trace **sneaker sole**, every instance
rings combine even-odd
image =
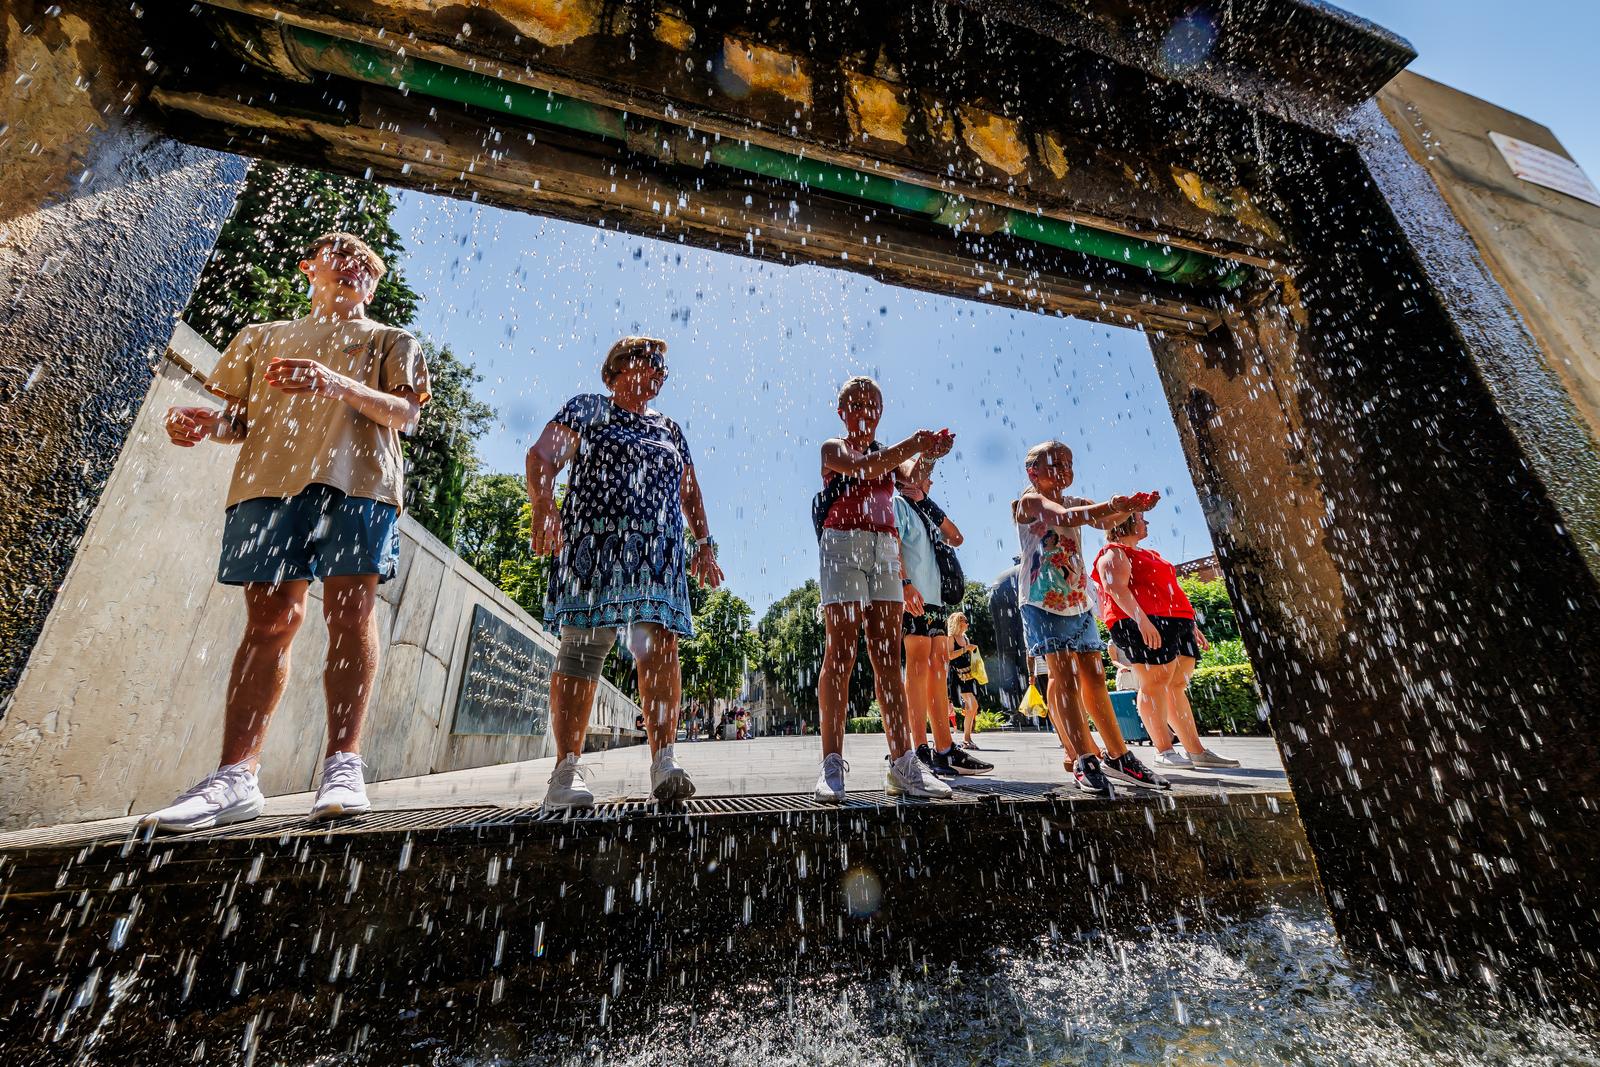
[[[1225,762],[1206,762],[1192,761],[1191,766],[1197,769],[1239,769],[1241,764],[1235,761]]]
[[[1091,786],[1080,781],[1075,783],[1078,790],[1083,793],[1089,795],[1109,798],[1114,796],[1114,791],[1109,785],[1104,788],[1098,788]]]
[[[167,823],[152,819],[141,820],[139,824],[140,828],[152,828],[157,831],[174,834],[197,833],[259,818],[264,810],[265,802],[264,798],[260,798],[242,808],[223,812],[207,820],[195,823]]]
[[[653,788],[652,795],[656,800],[663,802],[686,799],[693,796],[696,788],[687,773],[680,770],[664,779]]]
[[[827,805],[836,805],[841,804],[844,798],[843,793],[834,794],[831,790],[818,789],[814,791],[813,797],[816,803]]]
[[[988,767],[980,769],[970,769],[952,766],[951,770],[958,776],[978,776],[993,773],[994,767]]]
[[[550,812],[567,812],[592,809],[595,805],[595,801],[591,798],[586,800],[577,800],[565,802],[559,802],[541,801],[540,810]]]
[[[339,818],[352,817],[368,813],[371,809],[370,803],[359,805],[331,804],[323,807],[313,808],[309,815],[310,822],[325,821]]]
[[[1158,784],[1153,782],[1145,782],[1112,767],[1108,763],[1102,762],[1101,768],[1106,777],[1129,785],[1158,790],[1166,790],[1171,788],[1171,782]]]

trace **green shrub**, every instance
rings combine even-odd
[[[1266,725],[1257,712],[1262,703],[1255,684],[1253,670],[1247,663],[1197,669],[1192,678],[1188,693],[1199,730],[1235,734],[1262,734],[1266,732]]]
[[[879,717],[862,716],[864,717],[852,717],[846,720],[846,733],[883,733],[883,719]]]
[[[1203,652],[1198,662],[1198,668],[1245,665],[1250,662],[1240,639],[1235,638],[1212,641],[1210,647]]]
[[[1003,729],[1010,723],[1006,715],[995,712],[980,710],[976,716],[975,725],[975,732],[993,731]]]

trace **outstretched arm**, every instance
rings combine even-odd
[[[873,452],[858,451],[842,438],[830,439],[822,445],[821,459],[824,470],[864,479],[875,479],[893,470],[906,460],[919,454],[945,455],[953,446],[954,436],[947,431],[920,430],[910,437],[892,446]]]
[[[326,396],[343,402],[373,422],[403,432],[413,432],[422,407],[419,395],[409,386],[398,386],[392,391],[379,390],[332,370],[318,361],[309,359],[273,359],[266,366],[262,376],[268,385],[286,393],[304,393]]]
[[[562,543],[559,515],[555,500],[555,478],[558,471],[569,461],[576,450],[580,438],[574,430],[555,422],[547,424],[540,437],[528,451],[526,459],[526,483],[530,507],[530,547],[535,556],[553,555],[561,551]]]
[[[1159,501],[1159,493],[1154,492],[1129,496],[1119,495],[1099,503],[1087,502],[1068,504],[1057,503],[1036,492],[1029,492],[1013,503],[1013,519],[1020,523],[1041,521],[1051,526],[1060,528],[1090,526],[1103,529],[1114,525],[1136,510],[1148,510]]]
[[[690,573],[709,588],[718,588],[722,583],[724,575],[717,561],[715,545],[711,538],[702,493],[692,464],[685,464],[680,484],[680,497],[683,510],[689,529],[697,544],[694,555],[689,562]]]

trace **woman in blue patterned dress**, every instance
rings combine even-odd
[[[652,794],[661,801],[692,796],[694,786],[672,755],[682,691],[677,639],[692,635],[686,571],[714,589],[722,579],[689,449],[677,423],[649,407],[667,378],[664,340],[627,336],[611,347],[600,372],[609,394],[584,394],[570,399],[552,419],[527,455],[527,481],[531,510],[531,548],[536,556],[553,556],[544,619],[560,636],[560,648],[551,679],[551,726],[559,759],[543,804],[550,809],[592,807],[593,797],[578,762],[603,662],[622,630],[638,666],[638,682],[652,757]],[[571,461],[565,500],[555,502],[555,474]],[[685,550],[685,518],[696,541],[692,555]]]

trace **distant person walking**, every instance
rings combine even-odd
[[[979,748],[974,739],[975,723],[978,712],[978,691],[980,683],[975,674],[980,650],[968,637],[969,620],[963,611],[951,612],[948,621],[950,640],[948,678],[948,696],[951,704],[961,710],[963,733],[962,747],[974,752]]]
[[[893,470],[918,454],[939,458],[951,450],[955,438],[946,431],[921,430],[887,449],[879,446],[875,434],[884,409],[882,392],[872,378],[854,377],[840,389],[837,409],[846,433],[823,443],[820,454],[823,488],[813,503],[813,518],[819,540],[820,590],[826,641],[818,688],[823,759],[814,797],[821,803],[838,803],[844,798],[846,764],[842,755],[849,686],[863,625],[891,760],[885,787],[889,793],[926,797],[948,797],[952,791],[918,760],[912,745],[904,679],[901,672],[901,618],[904,611],[920,615],[924,606],[903,565],[894,505]]]
[[[1186,688],[1207,642],[1196,621],[1194,609],[1178,582],[1176,568],[1156,551],[1138,546],[1149,533],[1145,514],[1133,512],[1106,530],[1108,541],[1095,558],[1094,577],[1099,588],[1104,616],[1113,638],[1137,676],[1141,712],[1147,731],[1158,750],[1157,763],[1171,767],[1229,768],[1239,766],[1239,762],[1209,751],[1199,736]],[[1176,732],[1185,752],[1177,751],[1170,738]]]
[[[963,539],[960,530],[928,496],[933,463],[910,459],[896,470],[895,514],[905,571],[923,602],[922,614],[903,614],[906,691],[911,714],[911,737],[918,759],[939,777],[987,774],[994,766],[955,746],[950,719],[947,680],[951,648],[946,623],[948,612],[960,604],[956,593],[963,588],[959,577],[949,572],[960,565],[946,562]],[[931,724],[933,743],[928,742]],[[946,594],[954,602],[946,605]]]
[[[330,639],[324,676],[328,738],[312,819],[357,814],[369,810],[358,743],[380,657],[374,611],[378,585],[394,577],[399,554],[398,515],[403,496],[400,432],[414,427],[430,392],[423,350],[411,334],[365,317],[386,264],[369,246],[353,235],[331,232],[314,239],[298,265],[310,284],[310,311],[302,318],[247,326],[232,340],[205,385],[226,407],[173,407],[165,427],[173,443],[186,448],[207,440],[241,447],[228,492],[218,581],[243,587],[247,618],[226,691],[221,758],[218,769],[141,823],[172,832],[197,831],[257,817],[265,805],[258,778],[259,753],[289,677],[291,647],[306,613],[309,586],[318,579],[324,583],[322,610]]]
[[[574,396],[555,415],[527,455],[527,484],[531,510],[531,548],[536,555],[553,557],[544,619],[559,633],[560,645],[551,680],[551,723],[558,759],[543,805],[553,810],[591,807],[595,798],[583,778],[579,758],[603,664],[621,630],[638,667],[638,681],[650,749],[652,795],[663,802],[692,796],[695,787],[673,755],[681,697],[679,636],[693,636],[686,574],[715,589],[723,581],[687,441],[675,421],[649,407],[667,380],[666,342],[649,337],[625,337],[612,346],[601,366],[601,378],[610,393]],[[555,475],[571,462],[565,499],[557,506]],[[691,553],[684,546],[685,517],[696,543]]]
[[[1116,720],[1104,679],[1101,642],[1088,595],[1088,575],[1081,549],[1081,528],[1086,525],[1106,526],[1135,511],[1154,506],[1160,495],[1153,493],[1114,497],[1102,504],[1065,494],[1074,477],[1072,450],[1057,440],[1031,447],[1024,462],[1029,484],[1012,506],[1022,554],[1019,596],[1028,654],[1045,658],[1049,679],[1046,698],[1050,716],[1071,762],[1071,770],[1080,790],[1108,796],[1111,790],[1107,775],[1132,784],[1166,788],[1170,784],[1141,763],[1127,747]],[[1098,757],[1085,714],[1092,718],[1107,747],[1105,761]]]

